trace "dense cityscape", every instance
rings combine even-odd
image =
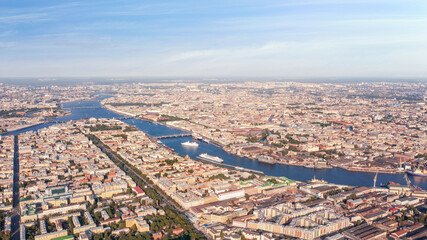
[[[180,84],[150,85],[136,84],[122,87],[114,98],[104,99],[103,104],[109,109],[131,116],[136,116],[151,121],[160,121],[172,126],[186,130],[219,144],[231,153],[257,159],[261,157],[272,159],[271,163],[291,164],[315,168],[339,167],[354,171],[395,172],[409,170],[414,170],[418,167],[424,168],[423,163],[427,145],[425,103],[424,96],[426,89],[424,84],[350,84],[344,85],[320,84],[272,83],[243,83],[239,84]]]
[[[427,0],[224,0],[133,0],[129,1],[101,0],[21,0],[17,1],[0,1],[0,240],[278,240],[291,239],[316,240],[427,240],[427,27]]]
[[[158,83],[131,83],[111,84],[22,86],[10,84],[0,84],[0,130],[0,239],[195,239],[392,239],[424,239],[427,235],[427,148],[427,87],[425,83],[311,83],[289,82],[176,82]],[[370,178],[350,185],[337,178],[330,182],[316,178],[316,174],[339,168],[347,179],[354,173],[369,173]],[[294,166],[296,170],[311,169],[313,175],[292,179],[284,172],[272,175],[262,169],[278,169],[284,166]],[[219,157],[219,151],[247,163],[254,162],[265,168],[250,167]],[[197,149],[208,149],[207,145],[219,150],[200,154]],[[152,134],[151,128],[167,129],[161,134]],[[381,175],[397,180],[380,183]]]

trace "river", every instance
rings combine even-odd
[[[173,149],[178,153],[182,155],[187,155],[195,160],[200,153],[205,153],[222,158],[226,164],[264,172],[266,175],[277,176],[284,176],[297,181],[306,181],[315,177],[332,183],[356,186],[373,186],[373,180],[376,173],[357,172],[353,172],[338,168],[326,169],[312,169],[296,166],[290,166],[277,164],[273,165],[257,162],[259,161],[233,155],[226,152],[216,145],[195,140],[199,143],[199,148],[184,148],[181,143],[187,141],[195,141],[190,137],[181,137],[179,138],[170,138],[161,140],[165,145]],[[100,101],[110,96],[102,94],[100,98],[92,100],[64,103],[63,108],[71,110],[72,114],[55,119],[59,121],[64,121],[84,119],[93,117],[96,118],[119,118],[124,116],[108,110],[100,105]],[[143,131],[153,136],[162,136],[174,134],[184,133],[182,130],[138,119],[124,119],[123,121],[134,126]],[[391,181],[406,185],[404,178],[404,173],[392,174],[386,174],[378,173],[377,186]],[[420,187],[425,190],[427,189],[427,178],[420,177],[408,176],[412,184]],[[53,125],[55,123],[47,123],[28,128],[7,133],[7,135],[14,134],[18,134],[23,132],[36,130]]]

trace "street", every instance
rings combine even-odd
[[[11,217],[12,226],[11,229],[11,239],[14,240],[20,240],[20,225],[19,204],[19,152],[19,148],[18,135],[14,135],[14,144],[13,175],[13,213]]]

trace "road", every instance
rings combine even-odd
[[[13,207],[11,219],[12,226],[11,229],[11,239],[14,240],[20,240],[20,225],[19,204],[19,148],[18,135],[14,135],[14,144],[13,175]]]
[[[127,166],[125,162],[116,157],[115,152],[110,149],[110,148],[100,141],[99,143],[93,143],[98,147],[105,153],[110,153],[110,155],[115,159],[111,159],[114,160],[120,163],[123,163],[123,169],[127,174],[132,175],[141,180],[144,184],[152,189],[160,196],[162,200],[165,204],[174,208],[178,213],[182,214],[188,219],[189,217],[187,216],[188,212],[187,212],[180,206],[169,201],[166,196],[163,192],[157,190],[153,185],[147,182],[138,174],[133,170]],[[193,224],[195,231],[203,234],[205,237],[209,235],[199,229]],[[189,220],[191,223],[190,219]]]
[[[110,153],[110,154],[114,159],[114,160],[124,164],[123,168],[127,173],[134,176],[140,180],[146,185],[152,189],[161,197],[162,201],[168,205],[169,206],[171,206],[181,214],[185,214],[185,210],[173,203],[168,200],[166,195],[162,192],[158,191],[154,186],[154,185],[147,182],[138,174],[133,170],[126,165],[127,164],[115,156],[116,153],[113,151],[107,146],[101,142],[98,144],[94,144],[96,145],[105,153]]]

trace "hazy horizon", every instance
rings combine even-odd
[[[8,78],[0,77],[0,83],[4,84],[21,85],[43,86],[52,85],[64,86],[65,85],[78,85],[83,83],[88,84],[118,84],[141,83],[228,83],[251,82],[285,82],[308,83],[324,83],[339,84],[362,83],[427,83],[427,78],[301,78],[297,79],[269,78],[251,78],[247,77],[235,78],[196,78],[198,77],[190,78],[165,78],[130,77],[126,78],[88,77],[67,77],[45,78],[14,77]]]

